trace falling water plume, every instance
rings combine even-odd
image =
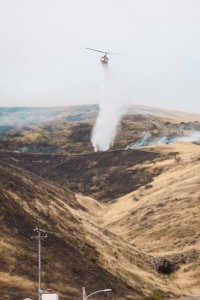
[[[113,74],[109,68],[105,66],[103,69],[103,81],[101,91],[101,96],[99,108],[99,113],[95,124],[92,130],[91,139],[92,144],[95,151],[105,151],[109,149],[113,145],[117,131],[118,125],[123,115],[127,109],[127,104],[124,104],[122,94],[120,91],[120,85],[116,81]]]

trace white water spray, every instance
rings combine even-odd
[[[93,128],[91,137],[91,141],[95,152],[98,151],[105,151],[109,149],[113,145],[117,130],[118,125],[122,117],[125,113],[127,109],[127,104],[123,103],[123,99],[122,94],[120,90],[120,85],[115,79],[110,68],[105,66],[103,69],[103,80],[99,110],[99,114],[97,118],[96,122]]]

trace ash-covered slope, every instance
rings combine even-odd
[[[42,251],[43,277],[44,287],[50,287],[60,292],[63,299],[80,297],[81,291],[81,287],[85,286],[92,290],[98,289],[102,287],[112,287],[115,293],[122,295],[128,293],[134,293],[134,289],[129,286],[102,267],[98,260],[98,250],[88,241],[86,235],[90,233],[84,228],[80,217],[76,216],[76,210],[82,208],[75,199],[75,195],[67,189],[62,189],[53,185],[30,173],[4,164],[0,164],[0,194],[1,226],[1,273],[0,277],[1,285],[1,299],[21,299],[27,296],[32,297],[36,297],[37,284],[37,241],[30,238],[34,234],[33,227],[38,226],[56,233],[49,236],[43,243]]]
[[[0,151],[0,160],[19,166],[56,183],[61,186],[68,187],[75,192],[92,196],[96,199],[103,201],[113,200],[151,182],[154,176],[155,176],[161,172],[161,168],[155,168],[153,172],[149,172],[148,165],[144,166],[146,162],[151,161],[159,157],[159,153],[149,151],[131,150],[121,150],[115,151],[83,154],[81,155],[59,155],[37,154],[25,154],[10,152]]]

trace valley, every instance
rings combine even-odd
[[[1,136],[0,151],[0,183],[1,271],[0,276],[1,300],[19,300],[26,297],[37,299],[37,241],[31,238],[34,234],[33,228],[37,226],[53,232],[42,244],[43,289],[51,288],[59,291],[61,299],[76,299],[81,297],[81,289],[84,285],[89,292],[104,288],[111,288],[114,292],[103,295],[97,295],[96,299],[133,299],[158,300],[169,297],[174,298],[186,295],[199,295],[200,255],[199,212],[200,206],[199,177],[200,149],[198,141],[173,143],[147,144],[142,147],[126,149],[127,146],[138,141],[144,132],[149,132],[154,137],[164,134],[168,136],[186,136],[199,129],[200,116],[196,115],[157,111],[145,113],[149,108],[139,108],[137,112],[126,115],[119,126],[116,142],[110,151],[93,153],[90,141],[90,133],[95,114],[89,110],[82,114],[83,121],[73,119],[71,111],[68,115],[73,121],[63,121],[63,113],[55,120],[49,120],[48,124],[39,123],[21,129],[15,128]]]

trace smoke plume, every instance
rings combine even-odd
[[[91,141],[95,152],[98,151],[105,151],[109,149],[113,145],[117,130],[118,125],[123,115],[126,111],[128,106],[123,100],[122,94],[120,90],[120,82],[117,82],[116,78],[114,78],[114,75],[108,67],[103,67],[103,79],[101,91],[101,96],[99,108],[99,113],[95,124],[92,131],[91,137]]]
[[[148,133],[143,133],[140,139],[134,143],[131,144],[126,147],[126,149],[131,149],[144,146],[147,146],[159,144],[167,144],[181,142],[195,143],[193,142],[199,143],[200,141],[200,131],[194,131],[189,134],[191,135],[178,136],[178,135],[171,137],[161,134],[157,136],[153,136],[151,133],[147,132]]]

